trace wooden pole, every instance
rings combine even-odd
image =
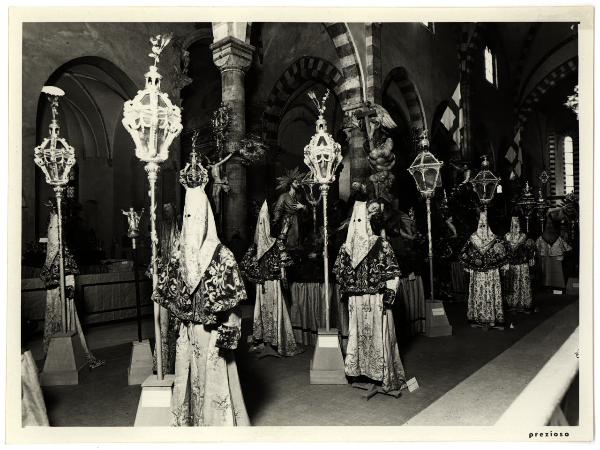
[[[137,328],[138,336],[138,341],[141,342],[142,340],[142,317],[141,304],[139,282],[139,276],[137,268],[137,260],[138,262],[137,253],[136,238],[132,236],[132,257],[133,261],[134,281],[135,285],[136,307]]]
[[[65,282],[64,259],[63,243],[62,220],[62,194],[64,189],[63,186],[55,186],[54,188],[56,196],[58,223],[58,245],[59,267],[59,284],[60,300],[62,305],[62,309],[61,313],[62,317],[62,329],[65,334],[70,331],[68,309],[67,301],[65,293]]]
[[[324,246],[323,250],[324,272],[324,289],[326,312],[326,330],[329,331],[330,329],[329,298],[329,283],[328,260],[328,241],[327,224],[328,226],[327,217],[327,202],[329,185],[325,184],[319,185],[323,195],[323,212],[324,234]]]
[[[151,241],[152,281],[152,292],[154,293],[157,287],[158,281],[158,261],[157,257],[158,249],[158,238],[156,228],[156,184],[158,173],[160,169],[157,163],[153,162],[148,162],[145,167],[148,177],[150,189],[149,191],[150,203]],[[162,349],[162,344],[160,322],[160,306],[154,302],[154,327],[155,335],[156,363],[157,376],[158,380],[163,380]]]

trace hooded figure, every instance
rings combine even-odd
[[[532,306],[531,284],[530,279],[529,267],[533,265],[535,261],[535,245],[531,239],[527,239],[526,233],[521,232],[519,218],[517,217],[512,217],[510,231],[505,236],[505,240],[507,244],[509,267],[504,278],[503,291],[505,298],[505,302],[508,309],[523,312],[531,312]]]
[[[62,317],[65,307],[60,298],[59,240],[58,221],[58,213],[51,208],[47,239],[47,253],[44,266],[41,272],[40,277],[45,284],[47,291],[43,343],[44,354],[47,353],[50,341],[53,336],[62,332]],[[83,349],[87,356],[88,364],[91,369],[104,365],[105,361],[96,359],[89,349],[78,316],[75,304],[75,277],[79,272],[78,266],[69,250],[63,245],[64,261],[65,289],[66,315],[67,329],[77,331]]]
[[[252,282],[256,283],[256,299],[254,312],[253,337],[256,345],[254,349],[261,350],[259,357],[270,354],[276,356],[292,356],[300,352],[295,340],[289,313],[282,288],[282,282],[286,279],[285,268],[291,265],[291,261],[286,251],[283,241],[271,236],[268,206],[266,200],[260,210],[255,232],[254,242],[248,250],[241,263],[241,270],[245,277]]]
[[[397,343],[393,316],[389,309],[394,301],[400,275],[400,271],[391,246],[385,238],[374,235],[370,225],[366,202],[356,201],[354,206],[345,243],[341,247],[333,269],[341,294],[348,297],[349,323],[349,334],[345,362],[345,374],[350,377],[366,377],[372,387],[386,393],[397,393],[406,386],[404,369],[400,357]]]
[[[500,279],[500,268],[508,269],[507,250],[504,242],[497,238],[488,226],[487,219],[487,211],[482,211],[480,215],[477,229],[466,243],[461,252],[459,257],[465,268],[470,274],[467,316],[472,325],[477,326],[503,328],[504,316]]]
[[[181,321],[176,347],[175,378],[171,408],[173,426],[250,425],[242,394],[233,351],[237,346],[241,333],[241,319],[238,309],[239,303],[246,299],[246,293],[237,264],[230,250],[221,244],[218,238],[211,208],[203,187],[187,188],[180,241],[174,245],[168,265],[160,264],[158,286],[152,298]]]
[[[565,288],[565,283],[562,262],[566,253],[572,250],[572,247],[562,238],[553,225],[553,220],[549,217],[546,222],[543,234],[537,239],[536,244],[537,249],[540,259],[542,275],[542,285],[548,287]]]

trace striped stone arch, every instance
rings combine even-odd
[[[320,82],[326,85],[335,93],[339,100],[343,92],[343,78],[342,74],[332,63],[318,57],[310,56],[305,56],[298,59],[287,68],[279,78],[267,99],[267,105],[263,117],[263,123],[265,138],[269,141],[273,142],[277,141],[277,134],[280,121],[284,113],[288,103],[291,100],[294,93],[308,82]]]
[[[410,124],[412,129],[427,129],[427,123],[424,109],[421,98],[415,85],[410,78],[407,71],[404,67],[396,67],[387,76],[383,85],[383,92],[385,92],[391,83],[395,83],[399,89],[408,107]]]
[[[518,121],[520,125],[523,125],[526,121],[530,112],[532,111],[534,104],[538,102],[545,94],[550,89],[559,81],[571,74],[577,72],[578,68],[578,61],[577,57],[573,57],[560,65],[546,75],[526,96],[518,109]]]
[[[323,23],[324,27],[331,38],[336,50],[339,60],[344,80],[341,88],[341,92],[338,98],[344,109],[349,109],[360,105],[366,98],[364,90],[364,77],[357,51],[350,32],[346,23],[339,22],[337,23]]]

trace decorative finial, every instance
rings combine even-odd
[[[487,169],[489,166],[489,162],[487,158],[487,155],[484,155],[480,158],[482,158],[482,162],[481,165],[482,169]]]
[[[312,100],[314,105],[316,106],[319,116],[320,120],[322,118],[324,113],[326,109],[326,102],[328,98],[330,93],[329,89],[327,89],[321,101],[318,100],[315,93],[313,91],[309,91],[308,94],[309,98]]]
[[[192,136],[192,151],[190,154],[190,160],[180,172],[180,182],[186,189],[193,188],[200,186],[204,187],[208,182],[208,171],[203,167],[198,158],[196,150],[197,142],[199,134],[199,130],[195,130]]]
[[[160,59],[160,55],[164,49],[169,43],[173,37],[173,33],[168,33],[164,34],[159,34],[150,38],[149,40],[152,45],[151,53],[148,54],[149,57],[154,58],[154,62],[153,66],[156,67]]]

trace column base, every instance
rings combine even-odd
[[[40,375],[40,384],[44,386],[77,385],[79,381],[78,376],[80,370],[88,364],[87,357],[77,333],[73,331],[67,333],[56,335],[51,338],[43,369]]]
[[[440,301],[436,301],[426,300],[426,326],[425,335],[428,337],[439,337],[452,335],[452,328],[448,320],[443,303]]]
[[[153,356],[149,340],[146,339],[141,341],[133,341],[130,362],[128,369],[128,385],[141,385],[149,376],[153,375]]]
[[[134,426],[170,426],[172,417],[170,409],[171,403],[172,391],[174,383],[174,375],[165,375],[163,380],[158,380],[156,375],[150,375],[142,384],[142,390],[134,424]]]
[[[328,330],[322,329],[318,329],[318,336],[314,354],[310,364],[310,384],[326,384],[331,385],[344,384],[348,384],[345,374],[344,363],[340,346],[337,329],[332,328]]]

